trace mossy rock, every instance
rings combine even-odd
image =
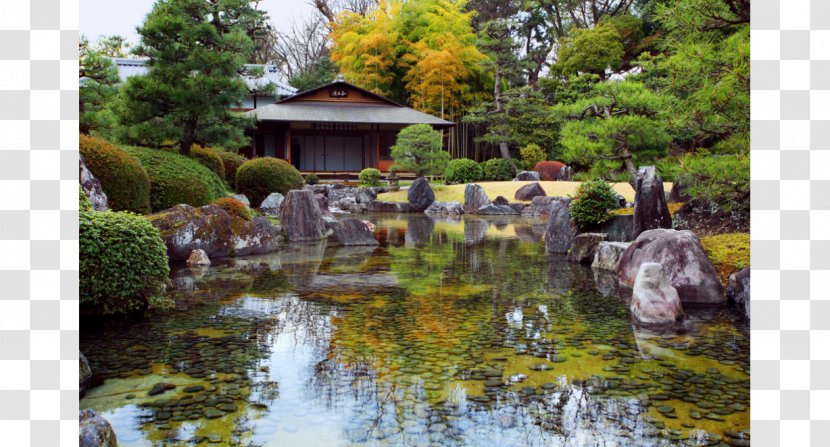
[[[723,284],[726,284],[730,275],[735,272],[750,266],[750,235],[747,233],[726,233],[724,234],[712,235],[701,238],[701,244],[705,252],[712,262],[718,273],[719,278]]]

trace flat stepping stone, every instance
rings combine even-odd
[[[225,413],[217,409],[208,407],[210,408],[205,408],[204,414],[207,419],[212,419],[219,418],[225,415]]]

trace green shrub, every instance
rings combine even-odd
[[[169,277],[169,269],[166,248],[158,230],[144,217],[130,212],[81,212],[79,219],[80,275],[80,304],[88,305],[105,314],[122,313],[146,307],[150,301],[162,294]]]
[[[226,179],[226,174],[223,160],[219,155],[217,151],[211,148],[197,145],[192,145],[190,155],[190,157],[209,169],[222,179]]]
[[[147,213],[151,211],[150,192],[150,180],[144,169],[125,151],[105,140],[87,135],[81,134],[79,138],[79,144],[80,154],[84,157],[86,165],[95,177],[100,181],[102,188],[107,195],[109,207],[115,211],[132,211],[138,213]]]
[[[381,173],[378,169],[374,168],[365,168],[360,172],[359,177],[359,182],[361,185],[375,187],[380,186],[381,182]]]
[[[617,207],[616,194],[608,183],[602,180],[591,180],[580,185],[569,207],[571,221],[580,228],[583,229],[608,221],[612,216],[608,211]]]
[[[137,160],[146,171],[150,178],[150,199],[153,212],[163,210],[179,204],[188,204],[194,206],[200,206],[208,204],[220,197],[225,196],[226,190],[223,180],[212,171],[191,158],[162,150],[137,147],[125,147],[126,151]]]
[[[317,175],[313,173],[309,173],[304,176],[304,178],[305,184],[310,185],[314,185],[319,184],[319,179]]]
[[[484,179],[491,181],[498,181],[511,180],[514,175],[514,167],[513,163],[510,159],[500,158],[495,158],[483,162],[481,164],[484,174]]]
[[[392,158],[398,171],[412,172],[419,176],[440,174],[450,159],[449,154],[441,149],[441,134],[427,124],[417,124],[408,126],[401,130],[397,137],[396,144],[390,148]]]
[[[286,195],[289,190],[303,188],[303,179],[299,171],[286,161],[271,157],[263,157],[250,160],[239,167],[236,174],[237,192],[244,194],[248,197],[252,204],[259,204],[270,194],[276,192]]]
[[[465,158],[450,160],[444,173],[447,184],[456,183],[471,183],[481,180],[484,176],[484,170],[479,164],[472,160]]]
[[[216,152],[223,162],[225,175],[224,178],[231,188],[236,189],[236,173],[239,167],[247,161],[248,159],[244,156],[229,152],[220,151]]]
[[[84,192],[82,187],[79,184],[79,208],[80,212],[89,212],[94,210],[90,201]]]
[[[229,215],[239,217],[245,220],[250,220],[252,216],[250,211],[246,205],[239,200],[229,197],[222,197],[212,203],[223,208]]]
[[[701,200],[715,204],[720,208],[728,212],[748,212],[749,208],[750,180],[750,164],[749,157],[744,155],[718,155],[712,156],[705,154],[687,154],[681,160],[682,170],[676,177],[675,181],[688,186],[688,193],[692,198]]]
[[[546,152],[538,145],[534,144],[529,144],[520,150],[520,155],[524,165],[525,169],[531,170],[538,163],[546,160],[547,156]]]

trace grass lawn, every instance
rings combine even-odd
[[[515,201],[514,194],[519,188],[533,182],[525,181],[503,181],[501,182],[479,182],[491,200],[499,196],[503,196],[511,201]],[[540,184],[548,196],[567,196],[575,194],[580,182],[552,181],[541,181]],[[433,186],[436,201],[459,201],[463,204],[465,184],[457,184],[448,186],[438,185]],[[407,190],[399,190],[401,191],[380,194],[377,200],[395,202],[407,202]],[[634,201],[634,189],[627,183],[614,183],[613,189],[630,201]],[[670,191],[672,183],[664,183],[664,190]]]

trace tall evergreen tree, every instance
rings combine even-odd
[[[164,140],[177,141],[180,154],[187,155],[198,134],[220,135],[224,138],[238,137],[244,125],[240,119],[231,115],[228,109],[242,100],[247,93],[247,86],[241,76],[247,75],[244,65],[253,50],[252,36],[265,27],[266,13],[256,9],[256,3],[248,0],[159,0],[138,30],[141,40],[134,53],[148,58],[148,75],[130,77],[123,87],[117,113],[123,128],[121,139],[131,143],[157,144]]]

